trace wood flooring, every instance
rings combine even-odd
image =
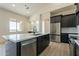
[[[59,43],[54,42],[50,43],[50,45],[39,55],[42,56],[70,56],[70,53],[69,44],[65,43]]]

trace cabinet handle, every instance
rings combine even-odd
[[[36,42],[36,40],[32,40],[32,41],[22,43],[21,45],[23,46]]]

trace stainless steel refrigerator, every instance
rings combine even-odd
[[[61,42],[61,16],[56,16],[51,18],[50,27],[50,36],[51,42]]]

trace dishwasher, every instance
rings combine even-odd
[[[21,56],[36,56],[36,38],[32,38],[34,39],[31,39],[21,42]]]

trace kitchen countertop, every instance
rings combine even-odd
[[[62,33],[73,34],[78,34],[78,33],[66,32],[60,32]]]
[[[77,34],[79,33],[71,32],[60,32],[63,33],[73,34]]]
[[[26,33],[24,34],[15,34],[5,35],[1,36],[6,40],[9,40],[16,43],[19,42],[26,40],[35,38],[41,36],[48,34],[50,33],[43,33],[39,35],[35,35],[32,33]]]

